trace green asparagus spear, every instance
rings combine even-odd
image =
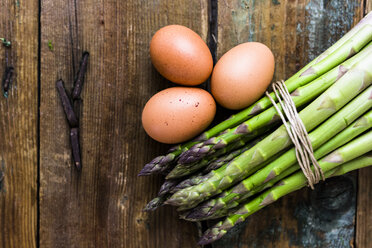
[[[159,189],[158,197],[170,193],[168,192],[174,193],[180,189],[185,188],[192,185],[195,185],[201,182],[199,178],[202,178],[203,176],[200,172],[190,178],[183,180],[178,178],[174,179],[166,179]],[[208,165],[220,159],[219,158],[218,155],[228,153],[232,160],[231,154],[239,155],[235,151],[231,153],[229,152],[237,148],[244,146],[245,147],[237,150],[241,153],[251,147],[258,142],[261,138],[256,139],[248,144],[245,143],[248,142],[248,137],[245,137],[219,151],[204,159],[199,163],[201,163],[200,167],[204,167],[204,164]],[[184,176],[194,173],[196,166],[189,171],[183,174]]]
[[[339,176],[346,174],[349,172],[367,167],[372,166],[372,153],[368,153],[368,154],[361,156],[355,159],[345,163],[331,170],[327,173],[327,178]]]
[[[199,242],[202,245],[208,244],[221,238],[230,229],[238,223],[242,222],[250,215],[288,194],[306,186],[308,181],[302,172],[298,172],[282,180],[274,187],[268,190],[252,200],[249,201],[241,206],[238,210],[231,214],[223,221],[219,222],[214,226],[206,231]],[[343,146],[330,154],[319,161],[319,165],[327,177],[331,176],[340,172],[331,171],[342,164],[352,160],[369,152],[372,151],[372,131],[369,132]],[[362,166],[357,166],[354,162],[352,168],[359,168],[366,164],[365,162],[357,161]],[[368,157],[364,157],[364,160],[368,160],[368,165],[370,165],[371,153]]]
[[[182,181],[173,188],[170,192],[172,194],[180,190],[191,186],[196,185],[208,179],[206,176],[200,173],[199,173],[195,175]]]
[[[180,183],[170,191],[170,193],[174,193],[182,189],[196,185],[197,185],[205,181],[213,176],[213,171],[212,173],[204,174],[198,174],[185,180]],[[274,160],[282,154],[282,152],[278,154],[269,159],[269,160],[261,165],[259,165],[263,167],[265,166],[269,163]],[[248,150],[251,147],[243,147]],[[177,210],[182,211],[183,209],[182,207]]]
[[[203,170],[203,173],[208,173],[213,170],[215,170],[219,168],[223,165],[227,163],[237,156],[249,149],[248,147],[243,147],[241,148],[240,148],[231,152],[232,153],[225,154],[224,156],[220,157],[216,160],[209,163],[207,167]]]
[[[348,162],[340,166],[333,169],[329,172],[329,177],[327,173],[326,174],[327,178],[331,177],[338,176],[345,174],[353,170],[369,166],[372,166],[372,153],[370,156],[364,155],[358,158]],[[225,208],[220,209],[216,211],[211,215],[207,217],[199,219],[188,218],[189,212],[185,212],[180,215],[180,218],[185,219],[191,221],[197,221],[221,218],[233,213],[240,208],[242,204],[237,203],[239,202],[235,202],[231,204]],[[274,185],[279,181],[293,173],[293,169],[298,170],[292,166],[290,169],[286,170],[286,172],[281,175],[280,178],[278,177],[268,182],[260,187],[256,188],[247,195],[247,198],[252,196],[266,189],[270,188]]]
[[[204,142],[194,146],[180,155],[178,162],[179,163],[178,167],[182,167],[182,163],[186,166],[190,163],[194,163],[198,161],[208,154],[209,155],[228,144],[241,137],[248,134],[250,135],[258,129],[277,121],[281,121],[275,108],[271,107],[265,111],[246,121],[234,128],[228,130],[223,134],[212,138]],[[353,66],[357,63],[363,63],[363,58],[369,54],[372,50],[372,45],[371,43],[360,52],[337,67],[324,74],[320,77],[305,86],[299,88],[294,92],[292,94],[292,98],[297,108],[304,105],[318,96],[328,88],[339,78],[349,70]]]
[[[182,189],[199,184],[204,181],[205,181],[213,175],[213,174],[208,173],[214,169],[209,169],[211,170],[203,170],[203,173],[198,173],[184,180],[179,182],[176,186],[172,188],[169,192],[173,194],[174,193]],[[235,157],[239,155],[250,148],[259,141],[258,140],[258,139],[254,141],[224,156],[215,160],[211,160],[211,163],[208,163],[208,168],[210,165],[214,168],[220,168],[218,167],[217,167],[220,162],[224,161],[224,163],[226,163],[230,161]]]
[[[249,150],[237,157],[226,166],[224,166],[215,171],[214,176],[201,184],[178,191],[165,203],[178,206],[185,205],[194,207],[199,203],[210,197],[215,195],[251,174],[257,166],[287,147],[291,145],[291,141],[287,133],[286,129],[283,125],[270,135]],[[359,63],[354,66],[333,85],[320,96],[300,112],[299,115],[308,132],[315,128],[319,124],[335,113],[372,83],[372,56],[367,56],[363,59],[364,63]],[[368,102],[372,101],[370,97],[371,88],[368,88],[364,93],[359,96],[351,103],[356,108],[364,102]]]
[[[203,175],[193,179],[194,180],[187,181],[189,180],[184,180],[191,184],[188,187],[203,183],[205,181],[212,177],[214,175],[212,170],[212,172],[209,173],[203,176]],[[284,153],[284,151],[280,151],[279,153],[273,156],[263,163],[257,166],[257,170],[264,167],[268,164],[273,161],[279,157]],[[192,206],[187,205],[183,205],[179,207],[178,206],[177,211],[183,211],[192,208]],[[180,190],[185,188],[187,187],[178,187],[180,188],[176,188],[175,187],[171,193],[175,193]],[[184,185],[187,186],[189,185]]]
[[[297,168],[291,167],[283,173],[280,177],[277,177],[262,185],[257,187],[250,191],[243,197],[236,201],[233,201],[221,208],[209,213],[206,216],[205,212],[209,210],[208,206],[201,207],[197,206],[198,207],[183,212],[180,214],[180,218],[183,219],[194,222],[221,218],[226,216],[231,213],[237,208],[238,208],[241,203],[242,202],[250,197],[255,195],[261,192],[266,189],[270,188],[274,185],[279,181],[297,171]],[[200,210],[195,209],[197,208]]]
[[[364,105],[359,105],[360,108],[349,108],[349,105],[333,116],[322,125],[310,134],[310,138],[312,142],[312,147],[317,150],[313,153],[317,159],[322,157],[347,142],[361,133],[371,128],[372,124],[372,111],[367,112],[364,116],[356,121],[343,131],[337,135],[328,142],[323,145],[321,144],[330,139],[332,135],[343,129],[351,122],[357,118],[359,114],[372,107],[372,100],[367,100]],[[247,190],[248,188],[248,191],[261,184],[271,180],[285,172],[289,168],[294,167],[298,169],[300,168],[296,162],[296,158],[294,149],[291,149],[265,168],[243,181],[235,187],[233,191],[238,194]],[[337,123],[333,121],[338,118],[343,121]],[[342,113],[349,112],[347,116]],[[320,149],[316,149],[321,145]]]
[[[351,171],[359,169],[364,167],[371,166],[372,166],[372,154],[370,153],[357,158],[333,169],[327,173],[325,174],[326,178],[343,175]],[[207,219],[215,219],[227,216],[228,215],[233,213],[240,208],[240,205],[234,205],[228,208],[224,208],[217,211],[209,218]],[[269,182],[266,184],[271,184],[264,188],[266,189],[271,188],[273,185],[279,181],[274,180]],[[288,176],[288,175],[280,179],[281,180],[284,178]]]
[[[305,85],[313,80],[317,77],[335,67],[349,56],[357,52],[365,45],[371,41],[372,27],[372,14],[370,13],[365,17],[352,29],[333,45],[319,56],[290,78],[285,82],[289,91],[292,92],[299,87]],[[148,175],[161,172],[168,169],[172,163],[182,152],[199,143],[208,139],[227,129],[235,126],[272,106],[271,102],[267,97],[263,97],[254,104],[223,122],[205,132],[197,139],[175,147],[170,150],[166,155],[157,157],[144,166],[139,175]],[[270,95],[276,100],[275,94]],[[334,60],[333,57],[339,57]],[[359,34],[363,31],[363,35]],[[326,59],[330,57],[332,59]]]
[[[230,189],[225,191],[217,197],[209,200],[199,205],[183,216],[185,219],[194,221],[220,217],[220,214],[216,214],[217,211],[224,213],[220,209],[236,207],[241,202],[254,194],[263,190],[285,177],[301,168],[296,163],[296,156],[293,148],[276,160]],[[321,144],[325,142],[327,137],[329,137],[345,127],[348,123],[354,120],[360,114],[364,113],[365,109],[372,107],[372,103],[364,108],[354,109],[348,108],[349,104],[308,135],[315,150],[314,154],[317,159],[322,157],[336,149],[372,127],[372,109],[367,113],[351,124],[345,129],[319,148],[317,149]],[[327,133],[327,136],[322,136],[321,133]],[[321,139],[316,140],[315,137],[320,137]]]
[[[216,152],[212,153],[208,156],[204,157],[201,161],[197,161],[197,162],[185,165],[181,164],[175,166],[171,172],[166,176],[167,179],[171,179],[183,177],[191,174],[207,166],[211,163],[216,160],[222,155],[230,152],[240,147],[244,146],[249,148],[253,146],[263,139],[261,137],[254,139],[257,136],[263,133],[268,130],[268,126],[267,128],[263,128],[259,130],[257,130],[253,133],[240,138],[236,141],[229,145],[220,149]]]

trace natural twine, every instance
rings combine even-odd
[[[282,120],[287,132],[295,147],[296,155],[299,165],[308,181],[310,187],[314,190],[314,184],[318,183],[322,177],[324,181],[324,176],[323,172],[318,163],[314,155],[312,145],[305,127],[297,112],[296,107],[286,86],[283,81],[278,81],[272,84],[273,91],[275,94],[283,111],[283,113],[279,107],[267,91],[266,92],[266,96],[269,98],[276,110]],[[315,165],[314,166],[314,170],[311,169],[311,164]],[[288,119],[289,125],[287,122]]]

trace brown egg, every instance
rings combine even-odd
[[[191,139],[207,128],[214,118],[216,110],[216,105],[212,96],[206,91],[198,88],[176,87],[166,89],[154,95],[146,104],[142,113],[142,123],[144,128],[148,135],[159,142],[171,144],[178,143]]]
[[[150,54],[153,65],[162,76],[175,83],[183,85],[191,86],[200,84],[207,80],[211,73],[213,68],[213,60],[209,49],[206,44],[197,33],[186,27],[179,25],[170,25],[162,28],[155,33],[150,44]]]
[[[233,48],[223,55],[217,63],[213,71],[211,82],[211,90],[216,101],[224,107],[230,109],[241,109],[250,105],[259,99],[263,94],[271,82],[274,72],[274,57],[270,49],[262,43],[254,42],[247,42],[239,45]]]

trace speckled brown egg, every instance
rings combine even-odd
[[[256,42],[247,42],[239,45],[226,52],[218,61],[213,71],[211,81],[211,90],[214,97],[217,102],[224,107],[230,109],[241,109],[250,105],[259,99],[263,94],[271,82],[274,72],[274,56],[270,49],[264,44]]]
[[[142,113],[142,123],[144,128],[148,135],[159,142],[171,144],[178,143],[191,139],[207,128],[214,118],[216,111],[216,105],[212,96],[206,91],[198,88],[176,87],[166,89],[154,95],[146,104]]]
[[[154,66],[160,74],[172,82],[183,85],[191,86],[200,84],[207,80],[211,73],[213,68],[213,60],[209,49],[206,44],[199,35],[187,27],[179,25],[170,25],[162,28],[157,31],[152,38],[150,45],[150,54],[151,60]]]

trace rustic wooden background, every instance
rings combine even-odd
[[[136,177],[141,167],[153,157],[166,151],[168,147],[151,140],[141,128],[140,113],[146,101],[156,92],[172,85],[159,75],[152,66],[149,57],[149,41],[156,30],[167,24],[183,24],[195,30],[208,44],[216,60],[232,46],[247,41],[260,41],[269,46],[277,57],[275,79],[287,78],[344,34],[372,7],[371,0],[172,0],[128,0],[124,1],[104,0],[1,0],[0,5],[0,36],[11,40],[12,46],[8,51],[10,62],[15,68],[13,84],[8,98],[0,97],[0,247],[123,247],[127,248],[148,247],[197,247],[198,232],[194,225],[177,219],[174,209],[166,207],[154,213],[143,213],[142,208],[156,193],[161,182],[161,177]],[[210,247],[372,247],[372,167],[348,176],[330,180],[320,185],[313,191],[305,189],[283,199],[254,215],[225,238]],[[67,124],[55,88],[55,80],[62,77],[70,90],[83,49],[91,54],[80,110],[83,169],[80,174],[72,167]],[[0,60],[4,62],[5,49],[0,47]],[[219,120],[226,115],[226,111],[220,110]],[[5,71],[4,63],[0,62],[0,72]]]

